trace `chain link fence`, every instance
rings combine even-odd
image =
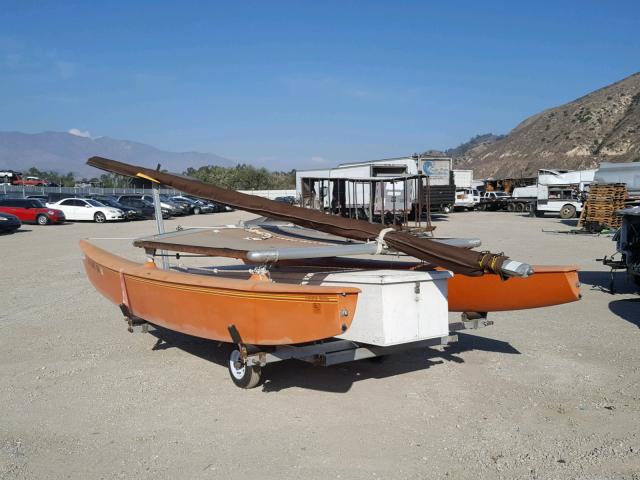
[[[98,195],[117,196],[129,194],[152,194],[152,189],[138,188],[112,188],[90,187],[53,187],[22,185],[11,185],[7,183],[0,185],[0,196],[14,198],[18,197],[22,198],[32,195],[52,195],[60,196],[65,194],[71,197],[80,197],[90,195]],[[288,190],[241,190],[240,192],[259,196],[271,199],[287,196],[295,196],[295,189]],[[181,194],[177,189],[160,189],[160,194],[167,194],[172,196]]]

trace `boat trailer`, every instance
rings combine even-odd
[[[461,313],[461,320],[449,324],[449,335],[412,342],[388,346],[378,346],[337,338],[332,338],[307,344],[283,345],[267,347],[244,344],[234,325],[229,325],[228,330],[234,342],[225,344],[228,350],[228,370],[233,383],[240,388],[248,389],[256,387],[260,382],[263,368],[269,364],[292,359],[304,361],[317,366],[328,366],[360,360],[380,358],[410,350],[448,345],[458,341],[457,331],[477,329],[492,325],[493,321],[488,319],[486,313]],[[158,328],[154,325],[134,316],[123,309],[129,332],[149,333]]]

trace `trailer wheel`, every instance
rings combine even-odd
[[[453,209],[452,208],[450,205],[442,205],[441,209],[443,213],[447,214],[451,213]]]
[[[508,203],[510,204],[507,204],[507,210],[508,212],[512,212],[516,211],[516,204],[512,203]]]
[[[559,213],[560,218],[565,219],[569,219],[574,218],[576,213],[576,209],[573,205],[567,204],[561,208],[561,209]]]
[[[519,212],[520,213],[525,211],[525,207],[524,204],[520,203],[516,203],[514,208],[515,212]]]
[[[230,376],[235,385],[244,389],[250,389],[255,387],[259,384],[261,376],[261,368],[258,366],[249,366],[243,363],[242,362],[240,352],[235,346],[230,352],[228,362],[228,367]]]

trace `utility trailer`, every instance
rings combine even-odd
[[[616,213],[622,217],[622,223],[620,228],[612,238],[616,243],[616,253],[610,257],[605,256],[601,261],[612,269],[610,290],[613,294],[615,290],[613,279],[613,270],[624,270],[633,281],[636,286],[640,289],[640,206],[623,208]],[[615,259],[615,255],[620,255],[619,259]]]
[[[389,177],[404,175],[422,175],[423,179],[421,184],[417,185],[412,201],[415,212],[438,211],[448,213],[452,211],[455,201],[455,194],[456,188],[452,166],[452,158],[447,156],[421,155],[416,154],[411,156],[368,161],[346,163],[340,164],[337,168],[331,169],[327,176],[334,178],[348,177],[352,178]],[[310,177],[314,171],[301,171],[301,176]]]
[[[460,320],[449,324],[449,334],[445,336],[384,347],[337,338],[333,338],[308,344],[286,345],[267,348],[244,344],[237,331],[231,326],[231,334],[236,340],[235,344],[220,346],[227,349],[227,368],[232,381],[238,388],[249,389],[259,386],[263,373],[263,368],[271,364],[288,360],[300,360],[318,367],[324,367],[362,360],[381,361],[389,356],[419,349],[431,349],[455,344],[458,340],[457,333],[466,330],[474,330],[493,325],[493,321],[488,319],[486,314],[462,314]],[[127,328],[130,333],[151,333],[158,330],[156,326],[141,319],[128,318]]]
[[[416,192],[419,188],[419,183],[424,177],[420,175],[389,177],[384,176],[372,177],[351,177],[347,175],[355,173],[350,169],[339,169],[341,172],[331,171],[329,177],[300,177],[302,206],[341,216],[375,222],[381,222],[397,224],[407,223],[415,208],[414,201]]]
[[[375,170],[380,167],[394,165],[405,169],[405,175],[423,175],[423,180],[417,187],[413,204],[415,212],[435,211],[447,213],[451,212],[455,203],[455,197],[456,185],[454,180],[453,161],[451,157],[445,156],[415,154],[408,157],[402,157],[362,162],[345,163],[338,166],[337,170],[368,165],[372,167],[372,176],[383,176]],[[387,175],[398,175],[398,171]]]
[[[321,271],[319,275],[307,275],[307,285],[344,285],[357,287],[361,290],[352,325],[339,336],[308,343],[270,346],[248,344],[243,341],[242,332],[233,324],[233,318],[229,319],[228,331],[233,343],[225,344],[228,356],[227,364],[231,380],[240,388],[253,388],[259,384],[263,368],[272,363],[293,359],[305,361],[317,366],[327,366],[364,359],[374,359],[415,349],[423,349],[446,345],[456,341],[456,333],[462,330],[479,328],[493,324],[484,313],[463,313],[459,322],[449,323],[447,282],[452,275],[449,271],[352,270]],[[141,331],[146,332],[155,329],[154,325],[132,316],[129,311],[126,315],[129,332]],[[297,276],[300,272],[282,271],[275,268],[269,272],[274,280],[281,281]],[[238,270],[236,266],[218,267],[218,273],[224,270]]]

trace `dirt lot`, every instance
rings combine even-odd
[[[96,293],[83,275],[77,241],[85,236],[126,238],[98,242],[131,258],[144,259],[127,238],[153,232],[153,221],[102,225],[85,223],[43,227],[25,225],[22,232],[0,236],[2,251],[0,301],[0,478],[367,478],[402,479],[443,478],[640,479],[640,299],[620,275],[616,296],[601,290],[608,285],[608,272],[593,259],[614,251],[611,239],[542,233],[542,229],[569,229],[556,219],[533,219],[505,213],[455,213],[437,223],[439,235],[480,236],[485,246],[533,263],[574,263],[582,266],[583,299],[577,303],[531,311],[493,314],[494,326],[460,336],[460,343],[445,350],[398,355],[379,365],[366,361],[318,369],[300,362],[284,362],[265,369],[266,383],[248,392],[233,386],[216,343],[167,334],[161,343],[155,335],[128,334],[118,309]],[[168,227],[234,223],[248,214],[233,212],[168,221]]]

